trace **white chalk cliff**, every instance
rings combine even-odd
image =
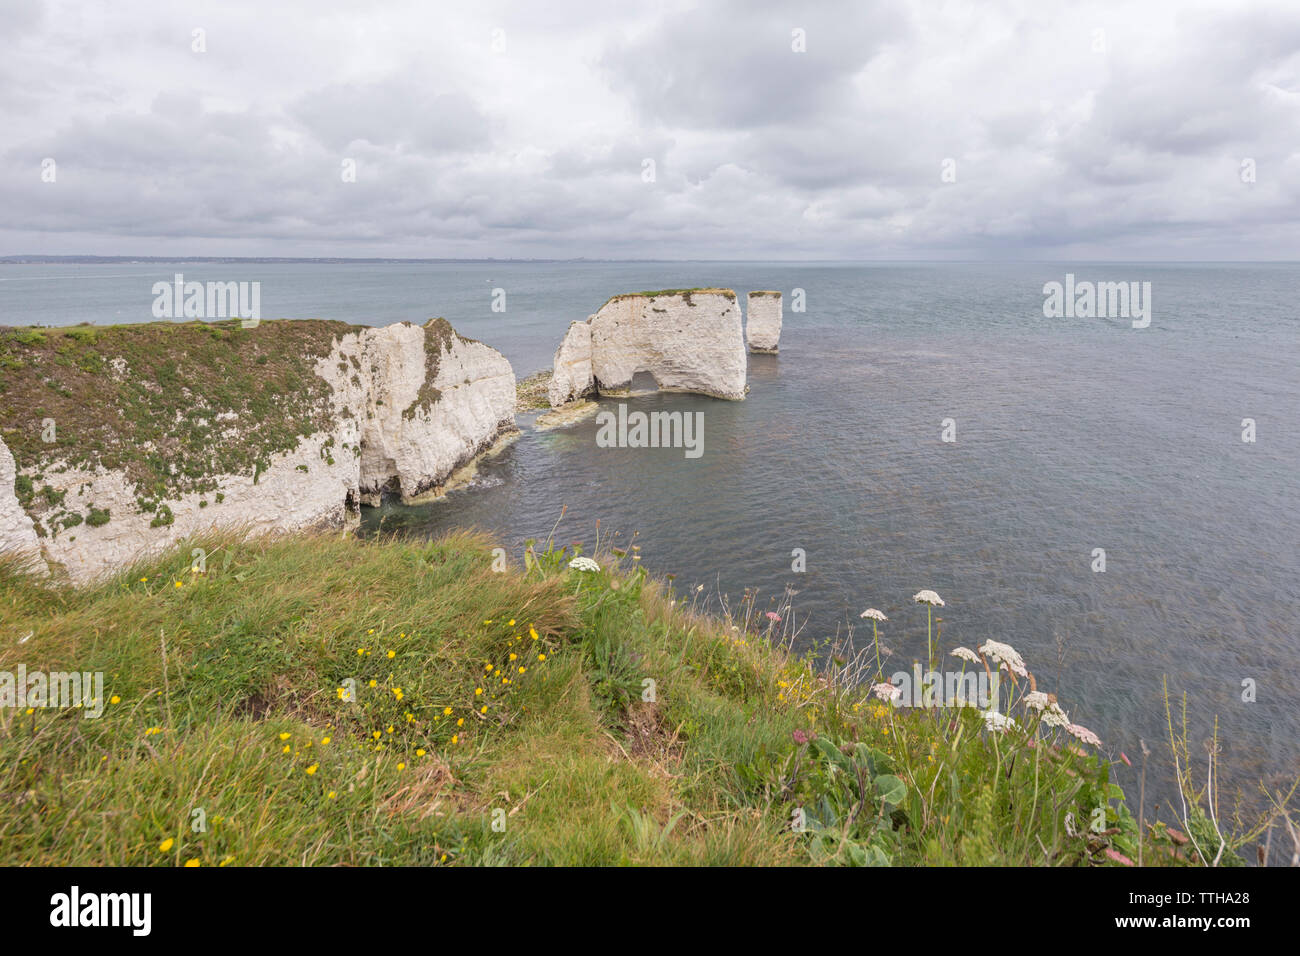
[[[553,377],[548,397],[554,407],[594,391],[601,395],[626,395],[637,372],[649,372],[661,390],[691,392],[727,399],[744,399],[746,384],[746,355],[741,316],[734,292],[727,290],[696,290],[684,292],[619,295],[610,300],[584,323],[572,323],[555,357]]]
[[[296,447],[272,457],[267,468],[252,473],[215,475],[215,489],[166,497],[167,523],[159,520],[162,510],[144,511],[139,505],[142,494],[122,471],[72,466],[60,461],[39,463],[40,483],[63,495],[61,508],[76,514],[93,509],[108,513],[107,523],[36,529],[15,494],[15,475],[9,450],[0,442],[0,551],[38,550],[45,566],[81,585],[203,532],[235,528],[260,533],[356,525],[360,503],[389,490],[407,500],[437,490],[460,468],[514,427],[515,379],[510,363],[491,347],[460,337],[440,318],[423,327],[407,323],[348,332],[335,339],[331,353],[314,361],[314,372],[330,385],[328,426],[298,439]],[[38,470],[22,462],[24,475]],[[229,428],[238,428],[237,417],[231,414]]]
[[[456,469],[492,445],[503,431],[513,430],[516,395],[515,377],[510,363],[496,349],[457,335],[445,321],[437,320],[424,328],[403,324],[362,332],[356,343],[362,368],[362,395],[350,396],[347,372],[334,378],[336,394],[348,395],[351,402],[360,399],[363,412],[359,485],[363,501],[374,502],[385,489],[400,494],[405,502],[437,490]],[[325,360],[317,372],[330,381],[331,360]],[[350,335],[340,347],[351,347]]]
[[[748,294],[746,310],[747,315],[746,334],[748,347],[751,352],[762,353],[774,353],[778,352],[782,321],[783,304],[781,292],[772,291],[752,291]]]
[[[7,445],[0,439],[0,554],[10,554],[18,557],[23,565],[32,565],[32,556],[38,555],[40,542],[35,530],[33,521],[23,508],[15,492],[16,468],[14,459]]]
[[[553,407],[585,397],[594,391],[594,381],[591,352],[591,322],[595,317],[591,316],[585,322],[572,322],[554,357],[553,372],[548,389],[548,399]]]

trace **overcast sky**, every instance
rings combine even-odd
[[[1068,2],[641,2],[538,0],[452,4],[394,0],[0,1],[0,254],[61,254],[808,259],[939,258],[1300,259],[1300,7],[1295,0]]]

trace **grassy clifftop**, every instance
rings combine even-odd
[[[734,301],[736,297],[734,290],[714,287],[698,287],[694,288],[655,290],[618,294],[608,298],[601,308],[611,303],[625,299],[648,298],[680,296],[690,305],[694,305],[694,295],[720,295]]]
[[[20,472],[18,496],[29,512],[39,515],[60,505],[55,492],[44,488],[47,468],[60,460],[71,467],[121,469],[137,485],[145,511],[187,492],[211,490],[219,473],[256,473],[274,454],[294,448],[299,437],[320,430],[328,421],[328,385],[311,368],[315,359],[329,354],[333,342],[354,327],[328,320],[265,321],[255,328],[242,329],[238,321],[0,329],[0,435],[13,453]]]
[[[0,864],[254,865],[259,864],[1063,864],[1190,863],[1214,832],[1201,815],[1190,832],[1138,825],[1102,758],[1025,720],[1013,732],[990,733],[977,710],[897,710],[772,645],[769,620],[706,618],[616,555],[600,555],[601,570],[572,569],[566,552],[532,553],[526,565],[496,571],[489,541],[466,534],[432,542],[361,542],[336,536],[202,542],[206,559],[196,571],[187,547],[84,591],[54,590],[0,567],[0,669],[104,671],[107,704],[98,720],[70,710],[0,708]]]

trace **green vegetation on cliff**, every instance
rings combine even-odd
[[[750,609],[726,620],[705,616],[652,580],[626,555],[598,553],[599,570],[561,550],[530,551],[525,564],[500,570],[487,540],[460,533],[435,542],[359,541],[337,536],[201,541],[205,559],[195,567],[190,544],[83,591],[51,588],[0,565],[0,633],[24,638],[0,645],[0,671],[104,671],[105,713],[95,720],[76,710],[0,708],[0,864],[252,865],[257,864],[1069,864],[1191,863],[1218,850],[1217,826],[1194,803],[1187,832],[1149,824],[1143,835],[1104,758],[1017,710],[1018,726],[997,733],[974,708],[895,709],[841,678],[842,661],[823,671],[775,646],[776,622]]]
[[[618,300],[637,298],[649,298],[675,296],[682,296],[689,305],[694,305],[693,296],[697,294],[712,294],[721,295],[734,301],[736,297],[734,290],[730,289],[710,287],[695,287],[697,288],[669,289],[617,294],[606,300],[602,307]]]
[[[0,435],[13,453],[22,477],[18,491],[25,508],[37,518],[60,504],[42,499],[43,479],[57,463],[86,470],[98,466],[123,471],[141,492],[140,507],[149,512],[184,493],[215,490],[216,476],[229,473],[258,474],[275,454],[291,450],[301,437],[325,428],[329,421],[328,385],[312,370],[315,360],[329,355],[334,341],[356,328],[340,322],[316,320],[265,321],[246,330],[235,320],[215,322],[157,322],[127,325],[50,328],[0,328]],[[55,515],[59,523],[79,516]]]

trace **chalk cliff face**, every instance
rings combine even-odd
[[[514,429],[515,379],[512,367],[500,353],[482,343],[459,336],[445,320],[438,319],[421,328],[403,324],[362,332],[357,343],[363,372],[360,474],[359,482],[362,501],[375,503],[384,491],[396,492],[407,502],[437,490],[455,470],[492,445],[502,433]],[[337,391],[347,394],[348,382],[335,381]],[[319,373],[329,378],[329,362],[324,362]]]
[[[39,542],[32,520],[23,508],[15,492],[16,467],[14,459],[8,447],[0,439],[0,553],[7,553],[19,556],[25,566],[32,563],[28,558],[39,553]]]
[[[757,353],[774,353],[778,351],[782,322],[783,303],[781,293],[773,291],[751,291],[747,298],[747,319],[746,334],[749,351]]]
[[[594,388],[601,396],[626,394],[637,372],[650,372],[661,390],[691,392],[729,399],[745,398],[746,358],[741,318],[734,292],[720,289],[624,295],[613,298],[585,323],[573,323],[556,356],[555,371],[549,398],[555,407]]]
[[[584,322],[573,322],[555,354],[553,366],[553,373],[548,392],[549,403],[555,407],[591,394],[595,388],[592,364],[591,339],[591,322],[595,317],[591,316]]]
[[[60,507],[73,515],[94,510],[108,513],[108,522],[95,528],[84,521],[72,528],[42,526],[40,553],[50,570],[80,586],[201,532],[238,528],[253,534],[356,524],[357,459],[343,453],[327,465],[331,450],[337,451],[349,436],[347,429],[319,433],[302,439],[292,451],[276,456],[255,479],[252,474],[216,475],[219,492],[191,493],[171,498],[152,513],[139,510],[139,489],[120,471],[101,468],[88,469],[72,468],[45,476],[43,481],[64,495]]]
[[[440,318],[422,327],[406,323],[380,328],[356,328],[337,323],[314,323],[305,352],[284,362],[282,352],[295,323],[261,323],[234,355],[258,366],[257,342],[301,385],[296,394],[280,380],[250,408],[246,402],[223,412],[204,397],[199,367],[169,366],[185,397],[158,418],[133,429],[134,402],[106,411],[111,431],[68,423],[79,437],[44,456],[31,441],[15,475],[7,448],[0,452],[0,551],[37,548],[46,567],[80,585],[202,532],[228,528],[260,533],[355,525],[361,502],[389,491],[408,499],[434,490],[514,425],[515,379],[509,362],[492,348],[458,335]],[[103,369],[122,387],[164,403],[172,380],[147,372],[148,352],[139,349],[126,360],[101,342]],[[202,348],[210,334],[189,327],[185,353]],[[259,436],[262,441],[251,464],[229,467]],[[40,421],[0,422],[22,436]],[[227,464],[204,471],[194,463],[214,460]],[[282,429],[268,446],[265,431],[273,425]],[[65,390],[75,394],[82,383],[74,379],[64,383]],[[93,455],[81,453],[90,444],[107,450]],[[148,481],[140,477],[146,464],[155,468]],[[114,327],[130,343],[130,327]],[[185,413],[191,406],[203,409],[198,418]],[[130,456],[132,445],[140,446],[139,460]],[[194,459],[194,446],[210,457]],[[73,415],[71,406],[55,422]]]

